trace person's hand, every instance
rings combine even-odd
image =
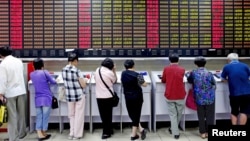
[[[4,97],[1,93],[0,95],[0,100],[3,101],[4,99]]]
[[[86,84],[88,82],[90,78],[85,77],[84,80]]]
[[[114,63],[114,66],[112,70],[114,73],[116,70],[116,65]]]
[[[56,81],[56,83],[60,83],[61,82],[60,78],[57,78]]]
[[[0,94],[0,100],[2,103],[6,103],[7,101],[3,94]]]

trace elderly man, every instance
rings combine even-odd
[[[231,53],[227,56],[228,62],[229,63],[225,65],[222,72],[221,76],[223,81],[228,81],[229,90],[230,94],[229,99],[230,97],[231,115],[231,121],[232,125],[237,125],[237,124],[241,125],[245,125],[247,122],[247,116],[250,112],[250,80],[249,82],[250,72],[249,67],[247,64],[243,63],[238,60],[238,54],[236,53]]]

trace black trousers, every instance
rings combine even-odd
[[[103,134],[108,135],[114,134],[113,133],[112,120],[112,114],[113,108],[111,104],[112,102],[112,98],[108,98],[106,99],[97,99],[97,102],[99,110],[100,115],[102,122],[103,130]]]
[[[141,112],[143,101],[140,99],[126,99],[126,105],[128,113],[129,116],[132,121],[132,126],[134,126],[138,127],[140,122]]]
[[[215,103],[208,105],[197,105],[197,111],[199,123],[199,131],[201,134],[206,133],[208,133],[208,125],[214,125],[215,117]]]

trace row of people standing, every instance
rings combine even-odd
[[[0,56],[3,59],[0,66],[1,77],[0,94],[0,100],[7,103],[7,108],[9,112],[8,121],[8,130],[9,140],[14,141],[18,141],[26,136],[26,106],[25,102],[26,96],[26,91],[23,73],[23,65],[21,60],[11,55],[13,50],[8,46],[0,47]],[[238,123],[242,125],[246,124],[248,115],[250,111],[249,104],[250,99],[249,80],[250,73],[249,68],[246,64],[239,62],[237,53],[232,53],[228,55],[229,64],[225,65],[222,72],[222,77],[223,81],[228,80],[230,95],[231,117],[232,124],[234,125]],[[83,122],[84,118],[85,100],[84,89],[86,86],[86,80],[82,79],[81,71],[77,69],[78,55],[73,53],[69,55],[68,60],[69,64],[64,67],[62,72],[64,73],[65,85],[69,110],[70,126],[70,130],[69,139],[77,139],[82,137],[83,133],[84,124],[76,125],[76,120]],[[137,131],[138,127],[142,139],[145,139],[146,135],[146,130],[139,125],[138,118],[141,108],[142,100],[141,98],[142,92],[140,87],[147,85],[143,79],[138,73],[134,72],[134,64],[133,60],[127,60],[124,64],[126,70],[123,74],[123,86],[128,88],[124,91],[128,112],[133,125],[131,139],[138,139]],[[178,65],[179,57],[176,53],[169,56],[170,64],[173,70],[172,75],[177,76],[175,78],[167,73],[167,67],[163,72],[164,77],[161,81],[167,84],[165,96],[169,105],[169,110],[172,110],[171,119],[171,126],[170,130],[175,138],[179,138],[178,124],[180,120],[179,116],[183,107],[179,106],[180,110],[173,108],[173,105],[183,105],[183,87],[180,85],[183,80],[185,69]],[[49,107],[52,99],[51,93],[46,92],[49,88],[46,82],[55,83],[55,82],[44,68],[42,61],[38,59],[34,61],[34,68],[40,71],[39,76],[41,77],[37,85],[41,85],[41,79],[45,80],[42,86],[47,87],[40,94],[46,93],[44,100],[35,99],[37,113],[44,119],[41,119],[36,126],[39,140],[44,140],[50,138],[51,135],[46,133],[47,127],[46,118],[50,110],[46,110],[41,106]],[[208,86],[207,81],[203,82],[204,76],[200,82],[199,77],[195,78],[195,70],[193,70],[188,81],[193,84],[194,89],[197,88],[194,94],[197,106],[200,106],[202,110],[200,116],[198,115],[200,126],[200,131],[202,138],[206,137],[207,124],[209,124],[207,114],[204,118],[204,111],[214,115],[214,108],[212,107],[210,112],[205,107],[214,103],[213,98],[206,99],[208,95],[213,97],[213,93],[209,94],[207,93],[203,96],[198,89],[202,90],[201,86]],[[200,58],[196,58],[195,63],[198,67],[197,72],[207,71],[201,63],[207,62],[201,56]],[[102,138],[109,138],[112,134],[112,128],[104,131],[104,129]],[[101,65],[104,69],[104,67],[113,72],[115,78],[115,67],[110,67],[105,65],[106,58]],[[131,101],[137,101],[138,107],[137,112],[128,109],[132,109]],[[209,81],[211,86],[211,91],[214,91],[214,86],[213,81]],[[138,84],[132,91],[130,84],[136,83]],[[110,89],[112,87],[115,81],[111,81]],[[137,99],[133,99],[135,93]],[[128,79],[127,76],[134,76]],[[101,108],[99,108],[100,114],[101,116]],[[81,113],[76,113],[80,109]],[[104,127],[105,122],[102,118]],[[111,59],[107,62],[113,62]],[[202,98],[205,104],[202,104]],[[173,118],[174,115],[178,118]],[[83,130],[76,130],[80,128]],[[82,120],[77,118],[82,118]]]
[[[66,96],[66,100],[68,105],[68,114],[70,125],[70,132],[67,139],[74,140],[79,139],[83,137],[85,105],[85,91],[87,80],[83,76],[81,71],[78,67],[78,54],[73,52],[68,54],[68,63],[62,70],[62,78],[63,78]],[[96,83],[96,95],[97,103],[103,128],[102,139],[106,139],[111,137],[113,133],[112,120],[112,113],[113,109],[112,102],[112,95],[105,85],[101,79],[100,74],[103,79],[112,92],[114,92],[113,86],[117,79],[115,65],[112,59],[107,58],[101,62],[101,66],[96,69],[94,76]],[[141,85],[146,86],[147,85],[142,76],[138,73],[134,71],[134,60],[125,60],[124,66],[126,69],[122,74],[121,80],[123,84],[126,103],[129,115],[132,121],[132,133],[130,139],[135,140],[139,138],[139,136],[137,133],[139,129],[141,135],[141,139],[145,139],[147,131],[140,125],[141,107],[142,109],[143,99]],[[50,76],[48,71],[44,69],[44,64],[42,59],[35,59],[33,63],[35,71],[31,73],[31,79],[35,88],[35,99],[37,115],[36,129],[38,135],[38,139],[43,140],[49,139],[50,135],[46,135],[45,132],[48,126],[48,117],[50,112],[50,108],[52,96],[53,95],[45,90],[49,90],[49,86],[48,83],[55,84],[55,80]],[[41,114],[40,110],[47,109],[46,112]],[[46,88],[42,87],[41,83],[43,83]]]
[[[78,139],[82,137],[83,133],[83,128],[85,101],[85,94],[84,90],[87,81],[83,79],[81,72],[77,67],[78,57],[75,52],[70,53],[68,58],[69,64],[63,68],[62,73],[67,98],[70,122],[70,130],[69,139]],[[96,84],[96,95],[97,103],[103,128],[102,139],[106,139],[111,137],[114,133],[112,123],[112,111],[113,113],[112,98],[113,96],[109,89],[114,93],[113,85],[117,82],[116,67],[112,59],[107,58],[102,61],[101,66],[97,68],[94,77]],[[124,64],[126,70],[122,74],[121,80],[124,87],[124,91],[126,102],[127,109],[130,117],[132,121],[132,131],[131,140],[135,140],[139,138],[139,135],[137,134],[138,128],[141,135],[141,139],[145,140],[146,136],[146,130],[140,125],[140,121],[141,111],[143,100],[141,85],[146,87],[146,83],[141,75],[134,71],[134,60],[127,60]],[[134,96],[132,97],[127,97],[127,95]],[[84,99],[83,103],[80,99]],[[107,87],[103,84],[106,83]],[[75,99],[79,99],[78,101]]]
[[[232,125],[245,125],[247,122],[247,117],[250,113],[250,70],[248,65],[239,61],[237,53],[230,53],[227,57],[229,63],[225,65],[222,70],[221,78],[223,82],[228,81],[229,91],[229,100],[231,108],[231,121]],[[197,67],[197,68],[191,71],[187,79],[189,84],[191,82],[193,89],[193,96],[195,103],[197,107],[197,112],[199,123],[199,128],[200,136],[204,139],[208,137],[208,125],[214,125],[215,117],[215,95],[216,83],[212,73],[205,68],[206,62],[205,58],[201,56],[195,58],[194,63]],[[185,74],[185,69],[179,65],[179,55],[175,53],[169,55],[170,65],[166,66],[163,71],[162,78],[162,82],[166,84],[165,96],[168,107],[169,114],[171,122],[171,126],[169,129],[170,134],[173,134],[174,138],[177,139],[180,137],[180,134],[178,126],[180,122],[185,105],[185,100],[186,96],[185,87],[183,82],[183,78]]]
[[[0,101],[7,103],[8,117],[8,138],[4,141],[18,141],[22,139],[27,135],[26,130],[26,114],[27,110],[26,99],[26,90],[24,78],[23,65],[21,60],[13,56],[11,47],[7,46],[0,47],[0,55],[2,59],[0,66],[1,77],[0,86]],[[62,77],[63,77],[66,94],[66,99],[68,106],[68,115],[70,123],[70,131],[68,139],[73,140],[83,138],[84,124],[85,96],[86,81],[83,77],[81,70],[77,68],[78,64],[78,55],[74,52],[69,54],[68,59],[68,63],[62,70]],[[49,84],[56,84],[57,82],[49,73],[45,68],[43,60],[38,58],[33,61],[33,65],[35,70],[31,72],[30,77],[35,89],[35,93],[36,123],[36,128],[38,139],[40,141],[49,139],[52,134],[47,134],[49,117],[50,116],[52,100],[52,95]],[[141,86],[147,86],[142,76],[134,71],[134,64],[133,60],[127,60],[124,65],[126,69],[123,74],[124,87],[128,87],[124,91],[130,95],[126,100],[126,107],[127,105],[129,115],[132,121],[132,133],[130,139],[135,140],[140,137],[137,133],[138,129],[141,134],[141,139],[146,139],[146,130],[140,126],[140,114],[143,101]],[[96,96],[99,110],[103,125],[103,130],[102,139],[110,138],[113,133],[112,126],[112,111],[113,107],[110,105],[109,101],[112,96],[103,85],[97,73],[95,74],[96,84]],[[100,69],[105,81],[106,81],[113,92],[113,85],[117,79],[115,71],[114,61],[108,58],[101,63],[101,67],[96,68]],[[136,86],[132,85],[134,89],[128,88],[132,84],[136,84]],[[133,106],[136,106],[137,111],[134,111]],[[138,101],[140,103],[133,103]]]

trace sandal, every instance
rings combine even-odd
[[[141,133],[141,140],[144,140],[146,137],[147,132],[144,128]]]
[[[208,133],[205,133],[205,137],[208,138]]]
[[[199,136],[203,139],[205,139],[206,138],[206,134],[204,133]]]

